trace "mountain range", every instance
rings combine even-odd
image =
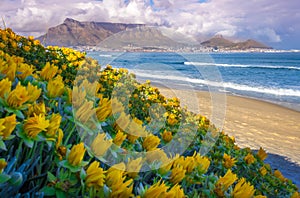
[[[106,49],[114,49],[138,47],[143,48],[170,48],[174,49],[179,48],[183,48],[187,46],[194,47],[235,50],[246,50],[251,48],[268,49],[271,48],[257,41],[251,39],[241,42],[234,42],[225,38],[221,35],[217,35],[203,42],[190,42],[176,41],[180,39],[172,39],[170,35],[166,34],[161,28],[150,26],[143,24],[130,24],[120,23],[98,22],[81,22],[70,18],[66,18],[63,23],[57,26],[49,28],[46,33],[38,38],[45,46],[51,45],[72,47],[85,46],[95,46]]]

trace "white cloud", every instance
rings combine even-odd
[[[267,28],[265,29],[263,29],[257,30],[256,34],[260,36],[265,37],[268,39],[269,39],[270,42],[280,42],[281,40],[280,34],[279,36],[273,29]]]
[[[300,26],[298,25],[300,20],[300,7],[297,0],[282,1],[264,0],[257,1],[257,0],[240,1],[236,0],[210,0],[201,4],[198,0],[187,0],[183,1],[167,0],[153,0],[153,5],[152,7],[149,0],[130,0],[126,2],[123,0],[106,0],[100,1],[92,0],[67,0],[63,1],[59,0],[46,1],[42,0],[1,0],[0,5],[0,16],[3,16],[8,26],[13,28],[16,31],[26,33],[35,32],[36,34],[45,32],[48,28],[60,24],[67,17],[82,21],[98,21],[132,23],[141,23],[163,25],[173,29],[176,32],[191,35],[206,34],[213,35],[217,33],[232,37],[240,37],[260,39],[264,41],[279,42],[283,39],[282,35],[296,34],[300,32]]]

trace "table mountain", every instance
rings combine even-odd
[[[63,23],[55,27],[49,28],[46,34],[38,38],[42,43],[46,45],[69,46],[94,46],[96,45],[108,37],[116,33],[123,31],[127,29],[141,27],[146,26],[143,24],[129,24],[117,23],[95,22],[80,22],[73,19],[67,18]]]

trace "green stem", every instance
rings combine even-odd
[[[30,151],[28,155],[28,158],[32,159],[32,157],[35,157],[30,155],[35,154],[36,149],[37,145],[37,144],[38,143],[34,142],[34,145],[32,149],[30,149]]]
[[[16,157],[18,161],[19,157],[19,156],[22,149],[22,146],[24,141],[22,138],[19,143],[18,148],[16,152]]]
[[[40,166],[38,166],[38,174],[40,175],[42,171],[43,158],[42,154],[43,155],[44,144],[46,143],[42,142],[41,144],[40,151],[40,155],[39,153],[40,159],[39,158],[40,162]]]
[[[71,137],[73,133],[73,131],[74,131],[76,127],[75,123],[72,124],[74,124],[71,129],[72,130],[69,130],[69,126],[65,131],[68,131],[69,133],[64,143],[64,145],[66,145]]]

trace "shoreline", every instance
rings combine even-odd
[[[249,147],[254,150],[258,150],[261,146],[266,150],[269,156],[266,160],[267,163],[271,163],[273,168],[278,168],[285,176],[293,181],[298,186],[300,186],[300,146],[298,146],[300,141],[300,112],[280,105],[261,100],[223,93],[226,97],[226,105],[225,109],[223,131],[227,134],[235,137],[236,144],[241,147]],[[165,97],[179,97],[182,107],[186,106],[189,110],[200,114],[210,118],[213,110],[210,93],[205,91],[199,91],[179,89],[172,89],[160,86],[156,86]],[[217,104],[215,109],[219,110]]]
[[[287,109],[291,110],[292,111],[299,112],[300,114],[300,103],[293,102],[281,101],[274,99],[273,100],[270,98],[260,98],[253,96],[245,95],[234,93],[228,92],[230,91],[222,92],[218,91],[217,94],[223,94],[229,96],[238,97],[242,98],[255,100],[259,102],[263,102]],[[163,84],[159,82],[155,81],[151,81],[151,84],[154,86],[159,88],[160,89],[187,90],[185,91],[209,93],[209,90],[198,88],[188,85],[181,84],[178,86],[177,84],[176,86],[171,83],[167,82],[166,84]],[[141,78],[139,82],[143,83],[145,80],[149,80],[145,78]]]

